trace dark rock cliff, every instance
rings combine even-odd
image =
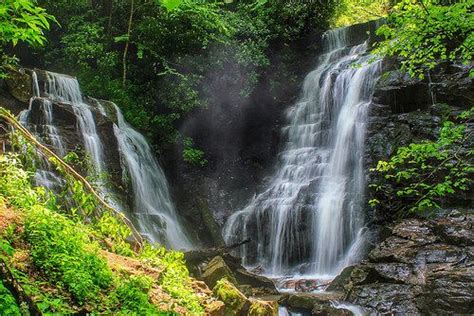
[[[444,314],[453,313],[470,314],[474,312],[473,237],[474,212],[472,191],[456,195],[456,199],[446,200],[443,204],[447,209],[439,211],[436,219],[417,218],[398,220],[393,211],[384,206],[384,200],[377,208],[367,211],[368,222],[377,237],[367,260],[348,268],[334,281],[328,290],[343,291],[345,300],[364,307],[369,313],[386,314]],[[444,118],[452,118],[471,107],[474,100],[474,84],[469,75],[469,67],[449,64],[441,65],[431,73],[431,80],[412,79],[396,69],[396,64],[387,63],[385,73],[381,78],[376,89],[369,119],[366,158],[367,169],[375,167],[379,160],[388,158],[397,151],[398,147],[425,140],[436,140]],[[463,145],[468,150],[473,148],[473,123],[466,123],[466,132],[471,138]],[[369,185],[378,175],[368,172]],[[372,193],[369,188],[369,199]]]
[[[373,102],[369,116],[366,152],[366,160],[368,183],[376,182],[377,174],[368,172],[370,168],[374,168],[379,160],[386,160],[397,151],[399,147],[426,140],[437,140],[444,119],[451,119],[468,109],[474,104],[474,81],[469,76],[469,67],[460,65],[446,64],[441,65],[430,74],[431,79],[414,79],[396,69],[396,64],[388,61],[385,66],[386,70],[380,79],[375,92]],[[385,209],[383,204],[369,212],[367,217],[370,225],[383,225],[394,220],[394,212]],[[472,207],[473,203],[472,192],[459,193],[454,201],[446,201],[445,206],[455,206]],[[465,134],[471,135],[474,128],[473,123],[467,123]],[[471,136],[469,141],[464,145],[467,149],[472,148],[473,140]],[[369,187],[368,200],[373,195]]]

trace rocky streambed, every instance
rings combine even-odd
[[[438,217],[430,219],[408,219],[402,220],[381,230],[379,241],[370,252],[367,259],[356,265],[348,267],[327,286],[324,291],[314,292],[301,292],[306,289],[298,288],[299,292],[279,293],[271,280],[247,271],[239,264],[239,260],[224,251],[215,250],[192,252],[185,254],[192,274],[205,281],[210,288],[219,288],[222,278],[227,280],[226,286],[232,286],[239,291],[241,300],[249,303],[242,303],[237,314],[247,315],[252,301],[268,302],[269,306],[285,306],[290,311],[298,312],[304,315],[351,315],[355,313],[369,314],[472,314],[474,310],[474,264],[473,260],[474,246],[474,212],[470,209],[442,210]],[[267,308],[263,315],[273,315],[277,311],[273,308]],[[288,312],[280,309],[280,315]]]

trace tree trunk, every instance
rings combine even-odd
[[[123,66],[122,87],[124,88],[126,84],[127,70],[127,56],[129,47],[131,31],[133,18],[134,10],[134,0],[131,0],[130,13],[129,17],[127,33],[127,37],[122,60]]]

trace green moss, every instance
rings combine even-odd
[[[248,314],[250,316],[277,316],[278,314],[278,306],[277,302],[255,300],[251,302],[251,303]]]
[[[225,306],[225,315],[238,315],[247,308],[249,303],[245,295],[240,292],[231,282],[224,278],[224,279],[219,280],[213,290],[214,295],[220,300],[224,302]]]
[[[212,289],[220,279],[225,279],[234,284],[238,284],[232,272],[225,262],[221,256],[216,256],[208,263],[202,275],[203,279]]]

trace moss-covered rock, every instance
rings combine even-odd
[[[278,305],[276,301],[267,301],[255,300],[251,300],[251,304],[248,313],[249,316],[277,316],[278,314]]]
[[[340,291],[344,290],[344,287],[348,282],[350,278],[352,272],[354,268],[354,266],[350,266],[343,269],[343,270],[330,284],[327,288],[326,291],[331,292],[336,291]]]
[[[224,278],[233,283],[237,284],[234,276],[232,272],[224,260],[221,256],[216,256],[210,261],[204,269],[202,276],[203,279],[209,287],[213,288],[216,285],[217,281]]]
[[[220,300],[224,302],[225,306],[225,315],[228,316],[245,315],[249,309],[250,303],[246,296],[239,291],[233,284],[226,279],[220,279],[217,283],[213,290],[214,295]]]
[[[225,304],[221,301],[214,301],[212,302],[206,306],[206,315],[213,316],[224,316],[225,314]]]
[[[8,90],[13,97],[20,101],[24,103],[28,103],[33,94],[32,90],[32,86],[31,79],[30,75],[22,71],[9,71],[8,77],[5,81],[7,85]]]

